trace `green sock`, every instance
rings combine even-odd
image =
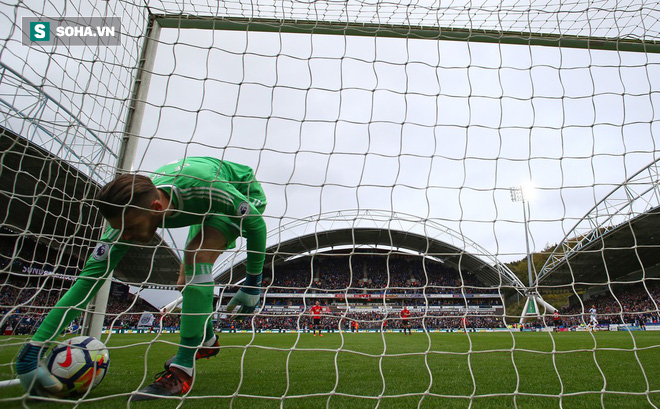
[[[209,331],[210,316],[212,312],[213,302],[213,285],[211,272],[212,268],[212,264],[208,263],[199,263],[192,266],[186,266],[185,272],[187,284],[183,291],[183,299],[181,323],[181,346],[180,346],[173,364],[188,368],[193,368],[195,358],[196,348],[200,346]],[[210,329],[212,334],[212,326]]]
[[[205,343],[213,339],[215,335],[215,333],[213,327],[212,319],[210,318],[209,318],[206,324],[206,326],[204,340]]]
[[[104,279],[105,275],[98,277],[91,274],[88,276],[81,276],[62,297],[50,311],[34,335],[33,340],[37,342],[45,342],[50,341],[57,336],[81,313],[81,309],[86,307],[104,283]]]

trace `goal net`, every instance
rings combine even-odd
[[[657,148],[660,9],[656,3],[595,1],[518,4],[503,2],[243,2],[156,1],[143,4],[80,1],[73,3],[14,2],[0,5],[0,304],[0,366],[0,400],[35,405],[14,382],[17,352],[76,278],[102,234],[105,222],[91,202],[100,187],[124,171],[146,174],[183,157],[207,156],[251,166],[269,199],[263,216],[268,230],[262,300],[256,314],[241,322],[224,309],[245,278],[246,241],[226,250],[214,267],[215,305],[211,320],[221,343],[218,357],[197,362],[193,390],[172,400],[233,407],[573,407],[656,407],[660,404],[657,357],[660,342],[659,285]],[[97,296],[54,342],[79,333],[95,335],[108,345],[112,362],[105,381],[81,400],[123,406],[177,350],[181,312],[175,287],[188,229],[160,229],[151,244],[132,247]]]

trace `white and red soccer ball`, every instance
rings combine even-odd
[[[96,338],[87,336],[79,336],[68,340],[54,347],[46,359],[46,364],[49,371],[64,385],[64,390],[57,395],[64,397],[69,397],[83,394],[99,385],[107,371],[109,363],[109,353],[105,345]]]

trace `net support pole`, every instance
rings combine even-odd
[[[527,297],[520,320],[520,324],[524,323],[526,318],[532,317],[537,318],[539,317],[539,312],[538,307],[537,300],[534,294],[530,293]]]
[[[131,171],[137,150],[138,138],[142,125],[144,110],[155,59],[160,31],[160,25],[151,17],[144,37],[142,49],[133,86],[132,96],[125,123],[125,129],[117,165],[117,174]],[[113,272],[109,272],[105,282],[93,299],[83,325],[83,334],[100,338],[102,331],[110,291]]]
[[[546,313],[553,313],[558,310],[557,309],[543,299],[540,294],[537,294],[537,297],[536,297],[538,305],[544,308]]]
[[[553,313],[557,310],[553,306],[544,300],[539,293],[535,292],[530,292],[527,297],[521,316],[520,320],[520,324],[523,324],[526,318],[532,317],[538,319],[544,316],[548,313]],[[539,311],[541,307],[544,311]]]

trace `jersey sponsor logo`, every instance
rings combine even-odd
[[[238,207],[237,215],[241,216],[249,214],[249,204],[246,202],[241,202]]]
[[[93,259],[97,261],[102,261],[106,259],[107,259],[110,247],[108,243],[98,243],[94,250],[93,255]]]

